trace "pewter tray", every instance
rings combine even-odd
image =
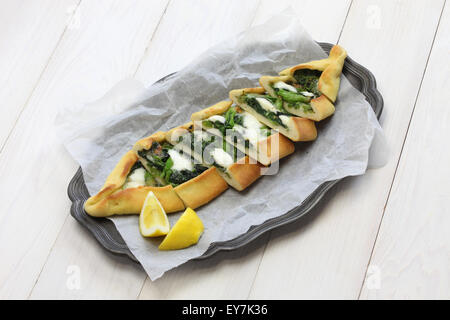
[[[101,245],[107,250],[115,254],[128,256],[133,261],[138,262],[125,243],[112,221],[106,218],[93,218],[86,213],[83,208],[84,202],[90,197],[84,181],[82,171],[80,167],[68,185],[68,196],[72,202],[71,211],[71,215],[81,224],[88,229]],[[246,233],[228,241],[212,243],[203,255],[195,259],[196,260],[208,258],[217,252],[223,250],[232,250],[243,246],[267,232],[278,227],[292,222],[298,219],[310,211],[339,180],[324,182],[307,198],[299,205],[283,215],[270,219],[259,225],[251,227]],[[383,108],[383,99],[376,86],[376,80],[372,73],[364,67],[357,63],[348,56],[343,69],[343,73],[356,89],[361,92],[372,107],[377,117],[380,118]],[[331,50],[332,44],[326,43],[318,43],[327,54]],[[164,81],[168,76],[160,80]]]

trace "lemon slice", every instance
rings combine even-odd
[[[141,235],[145,237],[155,237],[165,235],[169,232],[170,227],[168,219],[166,214],[162,206],[152,191],[150,191],[147,196],[140,214],[139,221],[139,227]]]
[[[159,250],[173,250],[180,249],[188,247],[197,243],[204,229],[203,223],[192,208],[187,208],[159,246]]]

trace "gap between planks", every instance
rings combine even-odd
[[[46,70],[54,54],[58,48],[67,30],[68,26],[66,26],[63,31],[59,39],[39,77],[33,88],[17,119],[15,123],[16,124],[27,105],[29,100],[38,84],[42,76]],[[39,274],[34,283],[27,297],[28,300],[32,295],[36,285],[40,278],[41,274],[45,267],[63,228],[67,224],[67,220],[71,214],[67,214],[67,215],[55,239],[39,272]],[[152,33],[145,50],[142,52],[142,56],[139,60],[138,66],[133,73],[134,77],[138,71],[140,66],[146,55],[148,49],[159,27],[162,20],[166,13],[168,7],[172,0],[168,0],[168,1],[161,16],[158,21],[157,25],[155,29]],[[15,125],[14,125],[9,134],[5,142],[1,147],[0,154],[14,129]],[[72,16],[76,13],[81,4],[83,0],[79,0],[75,10],[73,11]],[[141,289],[139,291],[139,295],[142,290],[144,286],[146,280],[148,276],[145,273],[145,277],[142,281]]]
[[[56,51],[68,28],[68,25],[66,25],[63,30],[63,31],[59,37],[57,42],[49,57],[46,62],[44,67],[40,73],[38,78],[32,88],[27,98],[21,108],[6,138],[3,143],[0,147],[0,154],[2,153],[6,145],[20,118],[35,90],[43,75],[46,71],[50,62],[52,59]],[[71,19],[76,13],[80,5],[82,0],[79,0],[76,6],[71,15]]]
[[[159,20],[157,26],[150,39],[142,57],[139,62],[138,66],[135,71],[133,75],[135,76],[137,73],[141,65],[147,54],[147,52],[153,40],[155,35],[157,32],[170,4],[172,0],[169,0],[164,10],[164,11]],[[145,275],[138,293],[135,299],[137,300],[141,293],[145,285],[145,283],[148,277],[148,276],[145,272]]]
[[[428,54],[417,93],[415,98],[413,107],[408,124],[403,140],[399,156],[397,160],[396,166],[391,182],[386,200],[384,205],[382,214],[381,219],[379,223],[377,231],[372,247],[370,256],[367,264],[365,273],[358,295],[358,300],[360,300],[361,296],[367,276],[368,269],[372,260],[374,252],[379,235],[383,222],[385,214],[386,208],[390,199],[392,189],[397,173],[400,162],[402,158],[403,151],[410,127],[414,114],[416,107],[417,102],[421,91],[424,78],[427,70],[430,57],[433,50],[434,45],[435,41],[440,25],[442,17],[446,4],[446,0],[445,0],[442,7],[441,11],[433,37],[433,38]]]
[[[164,12],[159,21],[157,27],[150,40],[149,43],[146,48],[145,53],[140,62],[139,63],[138,67],[135,72],[134,74],[135,76],[138,71],[140,66],[141,66],[142,62],[146,56],[147,50],[148,50],[153,39],[164,17],[165,16],[171,0],[169,0],[169,1],[164,11]],[[149,278],[147,274],[145,274],[145,277],[140,289],[135,299],[139,299],[144,288],[148,278]],[[247,29],[251,27],[255,20],[257,15],[257,11],[255,11],[255,13],[253,17],[250,21],[247,27]],[[259,8],[261,4],[262,0],[259,0],[258,3],[257,8]],[[258,265],[258,269],[263,256],[263,254],[262,254],[259,261]],[[264,248],[263,253],[268,243],[268,240],[264,246]],[[257,273],[256,271],[255,274],[253,282],[255,278]],[[252,290],[249,290],[249,294],[250,292]]]
[[[266,249],[267,248],[272,236],[272,229],[269,233],[268,238],[264,246],[263,251],[260,257],[257,268],[255,273],[247,295],[247,300],[248,300],[253,289],[255,281],[261,265]],[[353,0],[351,0],[350,4],[348,6],[346,15],[343,23],[336,43],[339,44],[340,39],[349,15],[353,2]]]

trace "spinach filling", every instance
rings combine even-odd
[[[156,186],[156,183],[151,175],[147,170],[142,164],[140,161],[137,161],[132,167],[130,170],[129,174],[127,176],[126,181],[123,186],[122,188],[125,189],[128,182],[130,182],[130,178],[129,177],[136,171],[134,170],[143,169],[145,170],[145,186]]]
[[[138,155],[142,158],[147,159],[148,167],[153,167],[160,171],[164,169],[166,161],[170,158],[168,151],[174,147],[165,141],[162,145],[157,142],[153,142],[151,148],[148,150],[139,150]]]
[[[162,145],[156,142],[154,142],[149,150],[142,150],[138,152],[139,156],[146,159],[149,171],[146,171],[146,180],[153,181],[153,186],[162,186],[170,184],[174,187],[187,181],[197,176],[207,169],[206,167],[196,164],[194,164],[194,168],[192,171],[188,170],[173,170],[172,168],[174,163],[168,151],[174,147],[165,141]]]
[[[231,107],[227,111],[223,116],[225,118],[225,122],[223,123],[220,121],[203,120],[201,124],[207,128],[215,128],[219,130],[224,137],[226,135],[226,131],[233,128],[236,124],[241,125],[243,125],[243,116],[238,113],[237,112],[236,108]]]
[[[226,141],[223,137],[219,137],[209,133],[202,131],[202,135],[200,135],[200,140],[197,136],[197,140],[194,132],[191,132],[180,137],[178,141],[180,143],[185,143],[185,145],[190,145],[191,150],[195,152],[201,152],[202,156],[203,162],[215,167],[226,175],[230,175],[226,172],[227,168],[218,163],[212,154],[214,150],[219,148],[223,150],[230,155],[234,162],[235,162],[246,154],[237,149],[236,146],[232,145]],[[200,165],[196,165],[200,167],[199,168],[203,166]],[[190,140],[190,143],[187,141]]]
[[[320,71],[314,70],[305,69],[301,69],[294,72],[294,77],[298,83],[292,85],[296,88],[297,92],[293,92],[282,88],[277,88],[273,87],[273,89],[277,95],[284,101],[285,101],[290,108],[298,109],[302,108],[304,113],[314,113],[310,103],[311,97],[303,95],[302,92],[308,92],[313,94],[313,99],[321,95],[320,91],[318,89],[318,83],[321,73]]]
[[[164,186],[169,184],[162,173],[167,161],[170,157],[168,151],[173,147],[168,143],[163,143],[162,145],[156,142],[153,142],[151,148],[148,150],[142,150],[138,151],[138,155],[142,158],[147,160],[147,168],[145,176],[146,182],[147,185],[156,186]]]
[[[282,121],[279,116],[282,115],[291,116],[283,107],[283,100],[280,98],[274,98],[269,95],[253,94],[249,94],[245,94],[240,97],[241,101],[245,103],[257,112],[275,124],[283,127],[287,129],[287,127]],[[280,111],[276,113],[265,109],[259,104],[256,98],[263,98],[268,100]]]
[[[235,106],[230,107],[224,115],[220,115],[225,118],[225,122],[223,123],[219,121],[203,120],[202,125],[206,128],[214,128],[220,131],[223,137],[227,136],[226,135],[226,131],[230,129],[233,130],[233,142],[234,144],[238,143],[244,145],[245,148],[254,147],[248,138],[244,137],[238,130],[232,129],[237,125],[244,127],[244,117],[242,113],[238,112]],[[264,125],[263,124],[260,130],[265,136],[269,136],[272,134],[270,128]]]
[[[284,89],[274,88],[273,88],[275,92],[278,96],[282,98],[283,102],[284,100],[290,108],[298,109],[302,108],[304,113],[312,113],[314,112],[310,104],[311,98],[303,95],[299,93],[295,93]]]
[[[297,81],[300,86],[301,91],[307,91],[314,94],[315,98],[321,95],[320,91],[318,89],[318,85],[319,79],[322,73],[322,72],[316,70],[304,69],[300,69],[295,71],[293,76]]]
[[[198,164],[194,164],[194,169],[193,171],[187,170],[171,170],[170,167],[167,168],[166,173],[169,177],[169,182],[170,182],[172,186],[177,187],[176,186],[188,181],[204,172],[204,171],[208,169],[208,168],[202,165]]]

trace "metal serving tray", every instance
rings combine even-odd
[[[106,218],[94,218],[90,216],[85,212],[83,207],[84,203],[90,196],[84,181],[81,166],[68,185],[68,196],[72,202],[71,211],[71,215],[81,224],[88,229],[101,245],[107,250],[115,254],[128,256],[133,261],[138,262],[125,243],[112,221]],[[334,180],[322,184],[307,198],[296,207],[284,214],[274,218],[270,219],[259,225],[251,227],[246,233],[228,241],[212,243],[206,252],[195,260],[205,259],[222,250],[231,250],[239,248],[247,244],[260,236],[264,233],[278,227],[292,222],[298,219],[310,211],[339,180]],[[377,90],[375,77],[369,70],[357,63],[348,56],[343,69],[343,73],[356,89],[361,92],[372,107],[377,117],[380,118],[383,108],[383,99],[381,95]],[[318,43],[327,54],[331,49],[333,44],[325,43]],[[164,81],[164,78],[159,81]]]

